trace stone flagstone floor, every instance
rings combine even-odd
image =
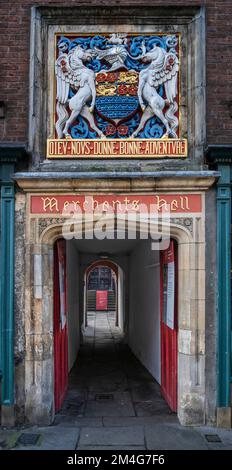
[[[0,449],[30,449],[105,450],[175,450],[232,449],[232,431],[205,427],[197,428],[186,428],[179,424],[176,414],[172,413],[161,395],[159,386],[150,374],[135,357],[124,342],[120,329],[115,327],[114,313],[93,312],[89,314],[88,327],[85,333],[84,343],[81,347],[78,357],[77,363],[70,373],[68,393],[60,411],[56,416],[53,425],[45,428],[34,427],[14,430],[0,430]],[[35,445],[23,445],[18,442],[18,438],[23,433],[39,434],[39,439]],[[207,434],[218,435],[220,442],[208,442],[206,438]]]

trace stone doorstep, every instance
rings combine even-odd
[[[92,445],[86,446],[78,445],[77,449],[78,451],[81,450],[85,451],[86,450],[91,450],[91,451],[95,450],[100,451],[105,450],[109,452],[113,451],[124,450],[126,451],[131,450],[135,450],[137,451],[142,450],[146,450],[146,447],[140,446],[121,446],[123,445],[117,446],[102,446],[104,445],[96,446],[90,446]]]
[[[81,430],[80,439],[79,438],[78,448],[81,446],[138,446],[144,446],[144,434],[142,426],[134,426],[132,427],[123,427],[117,428],[113,427],[101,428],[86,428]]]
[[[41,435],[36,445],[26,445],[21,444],[17,445],[16,449],[23,450],[75,450],[77,442],[79,437],[80,429],[76,426],[72,427],[52,426],[40,428],[34,428],[30,429],[24,431],[23,434],[32,433]]]
[[[3,450],[8,450],[15,447],[18,439],[21,433],[20,431],[16,431],[14,430],[10,431],[6,430],[0,430],[0,449]]]
[[[147,449],[153,450],[178,449],[182,450],[187,449],[204,450],[215,449],[228,449],[232,450],[232,430],[228,430],[209,427],[198,427],[194,428],[181,426],[177,421],[177,417],[169,417],[166,422],[158,417],[120,417],[90,418],[82,417],[84,418],[78,418],[68,425],[68,422],[43,428],[35,427],[28,428],[21,430],[0,430],[0,450],[22,450],[65,449],[74,450],[80,430],[80,437],[77,449],[80,450],[137,450],[145,449],[144,444],[144,430],[146,435]],[[21,445],[20,438],[24,434],[39,436],[36,444]],[[215,436],[216,433],[222,442],[208,442],[206,436]]]
[[[218,407],[217,409],[217,413],[216,417],[217,421],[217,426],[221,428],[230,429],[232,426],[232,408],[230,407]]]

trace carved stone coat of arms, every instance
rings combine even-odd
[[[179,139],[179,44],[180,38],[178,34],[142,35],[134,35],[114,33],[107,35],[57,35],[55,68],[56,88],[55,139],[63,140],[130,139]]]

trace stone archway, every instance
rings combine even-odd
[[[190,228],[186,226],[179,220],[171,221],[170,234],[178,243],[178,283],[179,287],[178,304],[178,320],[179,324],[178,343],[178,418],[183,425],[204,423],[205,392],[204,377],[205,343],[204,337],[205,333],[205,289],[204,285],[205,271],[205,259],[204,224],[202,218],[196,218]],[[26,396],[25,413],[28,421],[41,424],[50,424],[54,416],[54,389],[53,350],[53,245],[56,239],[62,237],[62,220],[54,220],[39,233],[31,230],[30,243],[27,247],[26,259],[28,268],[26,275],[26,317],[25,326],[26,344],[25,379]]]
[[[114,273],[116,277],[116,307],[116,324],[118,324],[118,302],[117,298],[118,288],[118,268],[117,264],[109,259],[105,260],[104,259],[100,259],[91,263],[86,269],[84,275],[84,290],[85,288],[84,297],[84,312],[85,326],[87,326],[87,317],[88,313],[87,308],[87,287],[89,276],[92,270],[93,270],[97,267],[107,267],[111,269]]]

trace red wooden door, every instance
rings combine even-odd
[[[61,407],[63,401],[67,390],[68,380],[68,340],[67,336],[66,311],[66,244],[65,240],[59,240],[55,243],[54,250],[54,385],[55,407],[55,411],[58,411]]]
[[[108,291],[106,290],[104,291],[96,291],[96,310],[107,310],[108,308]]]
[[[161,392],[171,409],[176,412],[177,410],[177,252],[176,252],[174,243],[172,240],[168,249],[161,252]]]

